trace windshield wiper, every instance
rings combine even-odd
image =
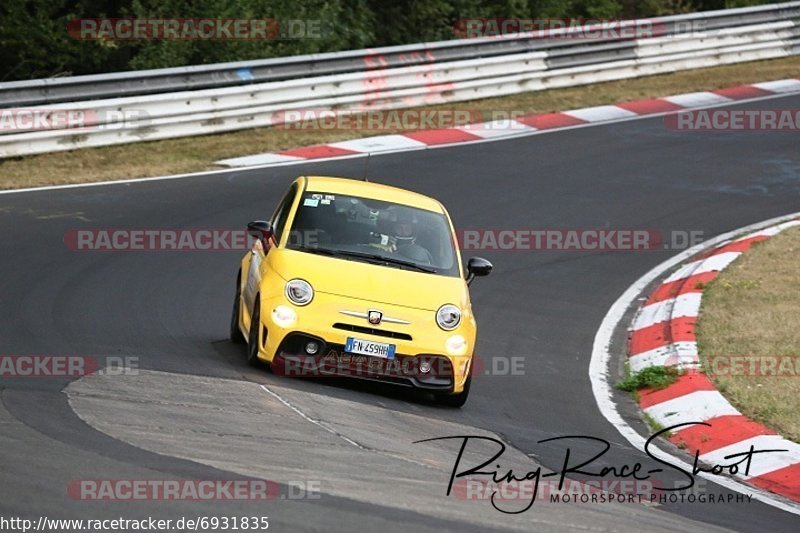
[[[401,266],[412,268],[425,273],[437,273],[436,269],[418,264],[410,261],[389,257],[379,254],[374,254],[361,252],[314,247],[315,246],[298,245],[292,249],[300,251],[335,257],[351,257],[369,260],[369,261]]]
[[[410,261],[389,257],[379,254],[374,254],[361,252],[338,250],[335,252],[339,255],[361,258],[378,262],[412,268],[422,272],[431,273],[437,273],[436,269],[418,264]]]
[[[335,256],[340,255],[338,251],[333,249],[321,248],[313,246],[302,245],[298,245],[291,248],[292,249],[304,252],[313,253],[323,255],[331,256]]]

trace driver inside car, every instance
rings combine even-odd
[[[417,222],[413,214],[407,210],[393,209],[389,215],[378,222],[384,222],[388,227],[386,231],[381,231],[381,242],[372,245],[421,264],[432,264],[432,256],[428,250],[416,243],[416,228]]]

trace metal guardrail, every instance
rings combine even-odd
[[[431,43],[256,61],[29,81],[0,84],[0,108],[19,107],[35,110],[84,110],[92,115],[81,129],[0,130],[0,157],[5,157],[218,132],[276,124],[288,109],[335,109],[340,112],[382,109],[452,102],[612,80],[706,66],[800,54],[800,1],[781,4],[650,19],[658,28],[658,36],[643,38],[570,39],[573,29]],[[635,26],[643,21],[629,21],[621,24]]]

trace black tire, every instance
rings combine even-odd
[[[260,314],[260,303],[258,299],[256,299],[251,319],[251,322],[248,336],[247,357],[248,364],[253,367],[259,368],[264,366],[263,362],[258,358],[259,346],[259,330],[261,329]]]
[[[236,292],[235,295],[232,312],[229,337],[231,342],[235,344],[245,344],[246,340],[239,327],[240,309],[241,299],[239,278],[237,278]]]
[[[461,408],[466,402],[469,395],[472,375],[470,368],[470,373],[465,383],[463,391],[457,394],[437,394],[436,397],[437,402],[448,407]]]

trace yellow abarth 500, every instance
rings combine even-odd
[[[477,329],[467,287],[474,277],[489,275],[493,265],[484,259],[470,258],[464,277],[458,245],[450,218],[442,204],[431,198],[398,188],[363,181],[325,177],[300,177],[292,184],[269,221],[250,222],[247,229],[258,238],[241,262],[231,320],[231,341],[247,344],[248,361],[254,365],[265,363],[277,374],[289,376],[349,376],[430,390],[443,404],[463,406],[469,393]]]

